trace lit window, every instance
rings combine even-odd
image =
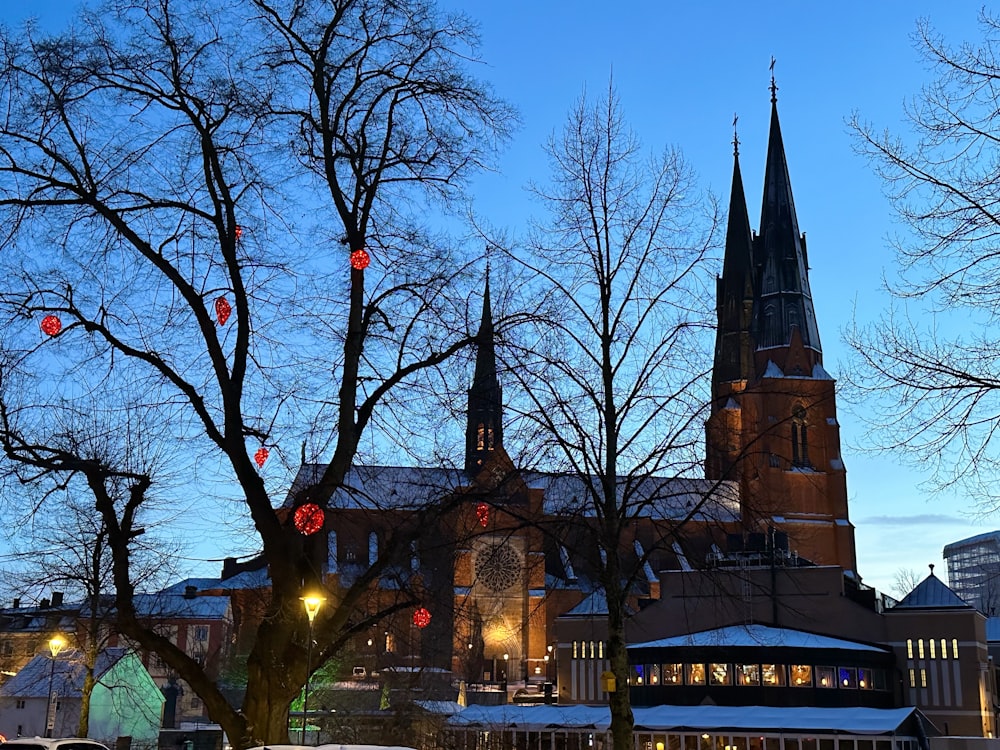
[[[672,664],[662,664],[662,680],[663,684],[683,684],[683,665],[678,663]]]
[[[853,689],[857,688],[857,670],[854,668],[849,668],[841,667],[838,671],[838,681],[839,687],[846,689]]]
[[[765,686],[783,686],[786,684],[785,677],[785,669],[784,665],[768,664],[761,665],[762,675],[762,681]]]
[[[602,642],[604,641],[598,642],[598,658],[604,659],[604,642]]]
[[[723,663],[713,663],[710,667],[711,684],[716,685],[732,685],[731,669],[730,665]]]
[[[747,686],[760,684],[760,669],[758,664],[742,664],[737,666],[737,684]]]
[[[926,669],[921,668],[920,673],[921,687],[924,688],[927,686],[927,680]]]
[[[823,688],[832,689],[837,687],[837,677],[834,667],[816,667],[816,677],[817,687]]]
[[[634,665],[633,670],[634,670],[633,675],[635,684],[640,685],[644,685],[644,665]]]
[[[919,659],[925,659],[924,643],[923,639],[918,639],[918,655]]]
[[[790,665],[790,684],[795,687],[812,687],[812,667],[809,665]]]
[[[869,690],[873,689],[873,677],[872,670],[868,669],[858,669],[858,687],[862,690]]]
[[[941,638],[940,643],[941,659],[947,659],[947,648],[946,639]]]
[[[958,643],[957,639],[952,639],[952,649],[953,659],[959,659],[958,648]]]
[[[705,668],[704,664],[689,664],[687,667],[687,684],[692,685],[704,685],[705,681]]]
[[[578,649],[578,642],[573,640],[572,645],[572,656],[574,659],[579,658]]]
[[[648,666],[647,671],[649,676],[649,680],[650,684],[655,685],[660,684],[660,664],[653,664]]]
[[[479,423],[477,430],[477,450],[483,450],[485,446],[485,428],[483,423]]]
[[[930,659],[936,659],[936,645],[934,639],[929,639],[929,655]]]
[[[589,646],[590,646],[589,650],[591,660],[592,659],[596,658],[596,645],[595,641],[590,641]]]
[[[907,639],[907,657],[912,660],[914,656],[913,643],[912,639]]]
[[[909,671],[909,684],[911,688],[916,686],[915,671],[912,667]]]

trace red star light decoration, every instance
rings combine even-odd
[[[479,524],[484,528],[486,528],[489,522],[490,509],[488,504],[484,502],[479,502],[476,507],[476,514]]]
[[[256,451],[254,455],[254,459],[259,468],[263,468],[269,456],[269,450],[265,447],[261,447]]]
[[[61,330],[62,325],[60,319],[54,315],[47,315],[42,320],[40,326],[41,330],[48,336],[56,336]]]
[[[225,297],[220,297],[215,302],[215,310],[219,326],[224,326],[229,318],[231,314],[232,309]]]
[[[243,229],[240,225],[236,225],[234,229],[234,233],[236,242],[240,242],[243,233]]]
[[[364,249],[359,249],[352,252],[350,256],[350,261],[352,268],[359,270],[363,270],[369,266],[371,258],[368,252]]]
[[[420,607],[414,611],[412,619],[415,626],[422,629],[427,627],[431,620],[431,614],[425,607]]]
[[[323,526],[325,515],[322,509],[317,505],[313,503],[306,503],[296,509],[293,518],[293,522],[296,529],[305,536],[307,536],[317,533]]]

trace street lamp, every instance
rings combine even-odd
[[[308,595],[301,598],[303,603],[308,620],[309,630],[307,649],[307,675],[304,690],[303,713],[301,735],[301,744],[305,746],[305,739],[311,671],[311,652],[313,640],[313,624],[316,616],[325,598],[317,595]]]
[[[504,695],[504,703],[507,703],[507,698],[508,676],[507,667],[509,659],[509,653],[503,653],[504,666],[501,679],[501,689]]]
[[[55,722],[55,712],[53,702],[53,693],[54,673],[56,658],[66,645],[65,639],[59,635],[55,635],[49,640],[48,644],[51,656],[50,663],[50,675],[46,708],[46,722],[45,737],[52,737],[53,730]]]

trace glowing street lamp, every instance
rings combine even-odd
[[[313,626],[315,618],[325,598],[314,594],[302,597],[304,608],[308,619],[309,631],[307,649],[307,676],[304,690],[303,713],[300,745],[305,745],[305,739],[311,671],[311,652],[313,640]]]
[[[66,640],[59,635],[55,635],[49,640],[48,644],[51,656],[50,663],[50,676],[48,688],[45,737],[52,737],[55,721],[55,710],[53,702],[53,695],[54,673],[56,658],[66,645]]]

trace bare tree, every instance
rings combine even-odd
[[[900,568],[895,571],[893,578],[892,590],[894,594],[900,598],[904,597],[912,591],[923,579],[919,572],[914,569]]]
[[[429,1],[213,0],[114,0],[59,37],[3,33],[0,72],[0,210],[4,219],[0,394],[3,400],[2,446],[20,481],[86,485],[107,531],[120,632],[159,657],[195,690],[236,747],[286,741],[288,707],[306,678],[307,623],[300,600],[305,590],[323,585],[315,557],[274,501],[267,475],[253,461],[258,447],[293,460],[302,435],[333,456],[319,481],[298,494],[324,507],[343,484],[366,430],[385,428],[417,407],[393,397],[395,387],[439,366],[475,339],[466,323],[465,260],[421,218],[459,196],[467,174],[483,165],[513,116],[467,68],[475,56],[475,31],[464,17],[440,15]],[[135,610],[133,556],[146,523],[167,520],[173,503],[191,491],[191,476],[208,477],[236,495],[268,564],[271,592],[249,659],[245,704],[233,708],[198,662],[143,622]],[[326,608],[317,623],[318,663],[384,610],[359,621],[353,614],[368,588],[410,545],[394,544]],[[96,408],[108,415],[107,425],[127,426],[125,396],[140,392],[148,449],[140,459],[119,463],[70,426],[74,416]],[[426,526],[416,523],[398,532],[412,537]],[[174,461],[157,460],[170,447]]]
[[[703,409],[710,399],[702,386],[709,366],[705,338],[711,330],[706,256],[716,240],[717,217],[714,203],[697,193],[692,173],[676,149],[648,157],[626,125],[612,86],[596,103],[583,97],[572,111],[564,128],[547,146],[553,169],[551,183],[534,191],[549,210],[549,219],[537,225],[525,252],[513,256],[536,276],[537,284],[530,290],[553,315],[551,328],[540,328],[532,345],[516,352],[509,365],[530,402],[521,415],[543,429],[544,449],[557,468],[576,479],[582,492],[559,514],[573,523],[580,549],[591,549],[597,587],[607,600],[608,655],[618,688],[609,694],[614,747],[628,747],[632,741],[633,721],[627,686],[629,671],[625,642],[627,603],[637,576],[643,575],[644,554],[637,565],[626,565],[621,551],[631,546],[627,536],[634,521],[644,515],[676,520],[676,485],[658,478],[700,471]],[[676,529],[672,520],[662,531],[665,545]]]
[[[996,321],[1000,267],[997,250],[1000,183],[995,166],[1000,150],[997,83],[1000,78],[1000,61],[997,57],[1000,23],[984,10],[981,18],[984,40],[952,47],[926,22],[919,23],[914,42],[935,76],[905,108],[911,134],[905,138],[880,130],[856,115],[852,119],[859,151],[869,159],[884,185],[904,230],[893,244],[900,274],[888,284],[894,307],[878,322],[849,331],[848,339],[860,363],[851,379],[863,389],[875,446],[909,458],[930,471],[930,489],[964,488],[988,512],[1000,507],[994,476],[1000,466],[996,428],[1000,414],[1000,384],[995,365],[1000,345],[991,330]]]

